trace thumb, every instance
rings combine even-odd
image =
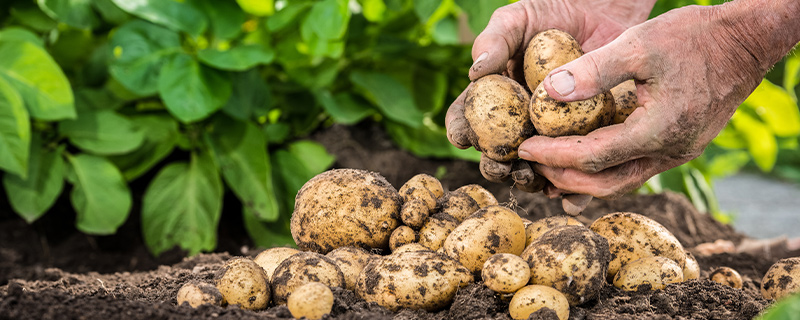
[[[473,64],[469,71],[469,78],[474,81],[488,74],[498,74],[506,71],[509,60],[522,48],[524,33],[528,20],[521,2],[517,2],[497,9],[492,16],[487,26],[475,39],[472,49]]]

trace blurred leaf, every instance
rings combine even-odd
[[[208,22],[204,14],[189,2],[170,0],[138,0],[134,1],[126,0],[113,0],[114,4],[128,13],[148,21],[165,26],[176,31],[183,31],[195,36],[199,35],[206,29]]]
[[[412,152],[417,156],[422,157],[453,158],[474,161],[476,162],[480,160],[480,152],[473,149],[462,150],[455,147],[447,139],[445,130],[430,122],[424,126],[417,128],[410,127],[400,124],[387,121],[386,126],[387,131],[394,141],[401,147]]]
[[[385,74],[366,71],[353,71],[350,76],[350,80],[357,86],[366,92],[366,97],[374,102],[384,115],[388,118],[414,128],[420,127],[422,123],[423,115],[417,108],[413,99],[413,96],[409,89],[400,82],[390,76]]]
[[[748,149],[755,163],[762,171],[767,172],[771,171],[776,161],[778,149],[776,140],[769,128],[759,121],[746,113],[740,112],[736,112],[731,119],[731,121],[735,127],[744,137],[748,144]]]
[[[120,108],[123,103],[107,90],[103,89],[96,89],[84,87],[76,90],[75,94],[76,106],[78,110],[115,110]]]
[[[362,8],[362,13],[367,20],[371,22],[379,22],[383,21],[386,10],[386,6],[383,0],[358,0]]]
[[[142,226],[145,242],[155,256],[175,246],[188,250],[190,255],[215,249],[216,243],[216,232],[221,213],[223,189],[219,174],[213,160],[207,152],[193,152],[190,163],[174,162],[162,168],[148,187],[143,198],[142,217]]]
[[[39,6],[47,15],[56,20],[64,23],[70,26],[81,29],[93,29],[98,26],[99,20],[92,9],[92,0],[36,0]]]
[[[323,0],[318,2],[314,3],[308,15],[305,19],[301,28],[307,28],[321,39],[326,40],[335,40],[340,39],[344,36],[350,17],[350,12],[347,5],[348,0]],[[308,41],[311,40],[303,36],[304,40]]]
[[[104,20],[108,22],[119,26],[131,18],[131,16],[121,9],[110,0],[93,0],[93,6]]]
[[[447,78],[446,74],[427,68],[416,68],[414,74],[413,83],[415,103],[418,108],[423,111],[435,114],[439,112],[445,105],[445,96],[447,92]]]
[[[242,210],[244,224],[248,234],[258,248],[269,248],[281,246],[295,246],[295,243],[291,235],[289,221],[289,217],[281,219],[274,222],[263,222],[249,210]]]
[[[236,0],[236,1],[244,12],[257,16],[266,16],[270,15],[274,13],[274,5],[273,0]]]
[[[278,11],[272,16],[267,19],[267,25],[270,31],[275,32],[281,30],[297,19],[300,14],[306,11],[306,9],[310,8],[312,4],[307,2],[294,2],[286,4],[287,6]]]
[[[291,129],[289,125],[282,122],[266,124],[262,129],[262,131],[267,140],[268,143],[271,144],[283,143],[289,137]]]
[[[683,180],[683,190],[693,204],[694,207],[700,212],[709,212],[709,209],[702,194],[702,193],[698,187],[697,182],[692,174],[696,169],[686,166],[677,167],[681,170],[681,176]]]
[[[315,142],[307,141],[299,141],[292,144],[286,149],[279,149],[272,153],[273,167],[276,174],[276,180],[281,186],[279,195],[283,200],[281,209],[285,212],[291,212],[293,209],[295,196],[302,186],[309,180],[318,174],[328,169],[333,163],[335,159],[325,151],[324,147]]]
[[[432,36],[435,42],[442,45],[455,45],[460,43],[458,26],[458,22],[456,18],[448,16],[442,19],[435,24]]]
[[[59,133],[67,137],[71,143],[85,151],[100,155],[108,155],[123,154],[132,151],[141,145],[144,139],[144,133],[135,129],[133,123],[125,117],[120,115],[112,110],[100,110],[94,111],[89,110],[80,112],[77,120],[67,120],[59,123]]]
[[[0,29],[0,43],[7,42],[28,42],[33,44],[41,48],[45,47],[44,46],[44,42],[39,36],[24,28],[16,27],[9,27]]]
[[[793,52],[786,57],[785,62],[783,78],[783,87],[793,99],[796,103],[798,98],[796,93],[795,88],[800,82],[800,51],[795,49]]]
[[[743,106],[752,109],[776,135],[782,137],[792,137],[800,134],[800,110],[795,100],[783,88],[779,87],[764,79],[760,85],[755,90],[744,102]]]
[[[39,7],[34,5],[28,6],[21,5],[10,8],[10,13],[19,23],[36,31],[41,32],[46,32],[53,29],[58,25],[55,21],[42,11]]]
[[[8,173],[4,175],[2,182],[13,210],[30,224],[42,216],[55,202],[62,190],[64,177],[64,162],[61,155],[66,145],[60,145],[56,150],[48,149],[42,145],[41,140],[36,135],[31,144],[32,145],[28,167],[27,178],[23,178],[18,175]]]
[[[357,123],[370,115],[374,114],[374,110],[365,102],[359,100],[351,94],[345,92],[339,93],[334,96],[327,90],[322,90],[315,93],[315,97],[322,105],[327,113],[333,118],[335,122],[348,125]]]
[[[236,46],[224,51],[220,51],[212,49],[203,50],[198,52],[198,59],[208,65],[222,70],[239,71],[244,71],[260,64],[269,64],[274,59],[275,55],[274,51],[262,45],[256,44],[249,44]]]
[[[122,172],[126,180],[131,181],[137,178],[152,168],[158,163],[172,152],[178,140],[178,123],[171,117],[167,115],[147,114],[130,117],[131,121],[138,132],[144,132],[144,141],[136,150],[122,155],[109,157]]]
[[[31,135],[30,120],[20,95],[7,81],[0,77],[0,168],[24,178],[28,177],[27,176],[29,161],[29,151],[31,140]]]
[[[732,151],[723,153],[712,158],[709,164],[708,174],[714,177],[720,178],[732,175],[740,171],[750,160],[750,155],[745,151]]]
[[[306,66],[301,67],[287,66],[286,71],[291,78],[308,89],[316,89],[331,86],[337,78],[339,71],[338,61],[331,59],[327,59],[318,65],[310,67]]]
[[[470,29],[473,33],[478,34],[486,27],[494,11],[500,7],[508,4],[508,0],[483,0],[479,1],[469,0],[455,0],[457,5],[467,13],[468,23]]]
[[[416,14],[419,18],[421,22],[425,23],[442,3],[442,0],[414,0],[414,10]]]
[[[55,61],[60,65],[68,72],[73,68],[81,67],[84,61],[89,58],[89,54],[93,51],[95,45],[95,41],[90,30],[76,29],[68,29],[60,32],[57,40],[49,46],[49,51]]]
[[[217,70],[202,65],[189,55],[181,54],[172,58],[162,67],[158,85],[160,95],[170,113],[183,122],[187,123],[203,119],[222,107],[229,98],[232,91],[231,81],[227,75]]]
[[[736,129],[729,125],[728,125],[714,138],[713,143],[723,148],[730,149],[743,149],[747,147],[747,141],[738,133]]]
[[[800,320],[800,293],[796,293],[777,301],[756,318],[758,320]]]
[[[296,156],[307,170],[307,173],[314,176],[328,169],[334,162],[335,158],[327,152],[324,146],[316,142],[308,140],[301,140],[293,143],[288,146],[289,152]]]
[[[120,172],[111,162],[104,158],[86,154],[73,155],[66,155],[71,167],[68,179],[73,185],[71,196],[71,201],[77,213],[76,226],[81,232],[98,235],[107,235],[115,233],[117,229],[127,219],[132,203],[132,197],[125,181]]]
[[[251,70],[233,74],[232,81],[232,95],[223,107],[223,111],[228,115],[240,121],[248,121],[266,115],[272,101],[272,99],[269,88],[259,74],[258,70],[252,69]]]
[[[228,0],[194,0],[196,5],[208,16],[211,27],[212,34],[216,40],[226,40],[233,39],[242,32],[242,24],[246,23],[247,18],[246,14],[237,6],[235,2]]]
[[[158,91],[159,75],[163,65],[171,59],[167,59],[180,51],[180,38],[178,33],[156,25],[139,20],[134,20],[123,25],[112,35],[111,44],[112,57],[109,71],[113,77],[130,91],[141,96],[153,95]]]

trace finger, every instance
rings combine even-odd
[[[480,170],[483,176],[488,180],[492,182],[502,182],[508,179],[511,172],[512,164],[509,162],[498,162],[489,158],[482,153],[480,163]]]
[[[523,44],[523,38],[525,29],[528,22],[526,11],[521,1],[497,9],[492,16],[487,26],[476,38],[473,44],[472,51],[472,56],[474,62],[469,71],[469,76],[472,81],[489,74],[501,73],[506,70],[508,60],[520,49]]]
[[[639,187],[651,177],[657,173],[670,167],[670,165],[661,164],[650,158],[633,160],[591,175],[574,169],[554,168],[534,163],[534,170],[543,175],[557,188],[572,193],[591,195],[595,197],[607,199],[615,199]]]
[[[578,216],[582,212],[583,212],[593,198],[591,195],[577,194],[569,194],[562,197],[562,206],[564,210],[568,215],[573,216]]]
[[[545,187],[547,180],[542,176],[534,173],[534,172],[530,165],[525,160],[517,160],[513,162],[511,176],[515,183],[516,188],[525,192],[532,193],[540,191]]]
[[[448,139],[451,144],[461,149],[465,149],[471,146],[470,137],[474,133],[465,117],[464,112],[466,95],[472,86],[471,82],[467,87],[456,99],[447,110],[445,121],[445,125]]]

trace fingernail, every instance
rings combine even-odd
[[[474,69],[477,65],[488,57],[488,52],[483,52],[474,62],[472,66],[470,67]]]
[[[561,96],[565,96],[571,94],[574,90],[575,85],[575,81],[573,75],[567,70],[562,70],[550,76],[550,84]]]
[[[527,160],[531,160],[531,154],[525,150],[521,149],[519,150],[518,151],[518,156],[523,159]]]

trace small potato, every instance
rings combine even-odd
[[[409,227],[404,225],[395,229],[391,236],[390,241],[390,249],[393,251],[399,247],[403,245],[419,241],[419,237],[416,231]]]
[[[743,286],[743,281],[740,274],[735,270],[731,268],[727,267],[720,267],[715,270],[709,275],[709,279],[715,282],[732,287],[732,288],[741,289]]]
[[[408,183],[401,188],[402,192],[399,193],[403,199],[404,203],[415,201],[421,201],[425,206],[429,212],[435,208],[437,203],[437,197],[429,190],[421,186],[411,187],[407,187]]]
[[[651,256],[636,260],[622,266],[613,281],[614,286],[627,291],[636,291],[641,289],[658,290],[665,288],[667,284],[682,282],[683,278],[681,267],[674,261],[668,258],[657,256]]]
[[[458,225],[459,221],[450,215],[442,213],[436,213],[429,218],[419,232],[419,243],[424,246],[434,251],[436,251],[440,249],[448,236]]]
[[[454,191],[459,191],[463,192],[467,194],[476,201],[479,207],[482,208],[491,205],[497,205],[499,204],[494,195],[486,189],[481,186],[477,184],[469,184],[458,188]]]
[[[247,258],[235,258],[226,262],[222,269],[215,274],[215,285],[227,303],[233,305],[239,305],[242,309],[255,310],[263,309],[269,304],[271,289],[264,269],[253,261]]]
[[[526,226],[526,247],[531,243],[537,238],[546,232],[554,228],[559,226],[572,225],[577,225],[584,226],[581,222],[576,219],[569,216],[552,216],[542,219],[538,220]]]
[[[401,221],[406,225],[414,229],[419,229],[423,226],[430,214],[431,210],[422,200],[417,199],[404,203],[400,213],[401,217]]]
[[[435,198],[439,198],[443,196],[444,192],[443,188],[440,181],[436,178],[430,175],[426,174],[417,174],[406,182],[400,189],[399,191],[401,194],[405,194],[405,188],[410,188],[414,187],[417,188],[421,187],[428,190],[434,194]]]
[[[512,319],[529,319],[530,315],[544,308],[548,308],[555,312],[559,320],[567,320],[569,317],[569,304],[566,297],[562,293],[555,289],[547,286],[539,285],[529,285],[522,288],[515,293],[509,305],[509,313]]]
[[[458,261],[473,273],[479,272],[488,258],[497,253],[510,253],[518,255],[524,250],[525,240],[525,232],[523,222],[516,212],[506,207],[495,205],[482,208],[466,219],[449,234],[443,245],[445,253]]]
[[[683,269],[684,281],[699,279],[700,272],[700,268],[698,263],[696,259],[693,254],[687,251],[686,253],[686,258],[685,263]]]
[[[290,256],[301,251],[296,249],[287,247],[275,247],[273,248],[267,249],[258,254],[254,259],[254,263],[255,262],[264,269],[268,279],[271,279],[275,269],[281,262]]]
[[[210,305],[222,306],[226,303],[220,291],[213,285],[206,283],[194,281],[185,284],[180,288],[177,294],[177,304],[180,305],[187,302],[191,307],[196,308],[201,305],[207,304]]]
[[[455,218],[460,222],[467,218],[481,208],[473,198],[466,193],[458,191],[447,192],[442,198],[439,199],[439,212],[447,214]]]
[[[304,317],[310,320],[316,320],[320,319],[325,315],[331,312],[334,301],[334,297],[332,292],[328,286],[318,282],[310,282],[299,287],[288,297],[287,306],[293,317],[299,319]]]
[[[781,259],[772,265],[765,275],[762,281],[761,290],[762,296],[766,299],[770,299],[779,300],[791,294],[800,292],[800,257]]]
[[[584,54],[583,50],[576,40],[569,33],[556,29],[550,29],[537,33],[530,41],[526,49],[524,57],[524,74],[526,82],[531,92],[535,90],[551,71],[569,62],[578,58]]]
[[[368,262],[377,257],[376,255],[370,253],[359,247],[348,246],[338,248],[326,254],[339,268],[342,272],[345,278],[346,288],[350,290],[355,290],[355,284],[358,278],[358,276]]]
[[[346,281],[343,273],[332,259],[320,254],[312,252],[301,252],[291,256],[282,262],[276,269],[274,274],[272,283],[273,299],[275,304],[284,304],[295,289],[309,282],[319,282],[330,287],[346,287]]]
[[[506,253],[501,253],[491,256],[484,265],[481,273],[484,284],[490,289],[499,293],[513,293],[526,285],[530,279],[530,267],[527,262],[517,255]]]
[[[405,252],[427,251],[429,251],[433,252],[434,251],[418,243],[408,243],[410,244],[406,244],[399,247],[395,250],[393,250],[391,254],[399,254]]]
[[[611,93],[614,99],[616,111],[614,117],[613,124],[623,123],[635,109],[639,107],[636,91],[636,86],[634,80],[629,80],[621,83],[610,90]]]
[[[541,83],[532,93],[529,110],[531,120],[537,132],[542,135],[552,137],[575,135],[585,135],[598,128],[611,124],[614,118],[615,110],[613,98],[609,92],[599,94],[589,99],[570,102],[564,102],[556,100],[549,96],[543,85]]]

